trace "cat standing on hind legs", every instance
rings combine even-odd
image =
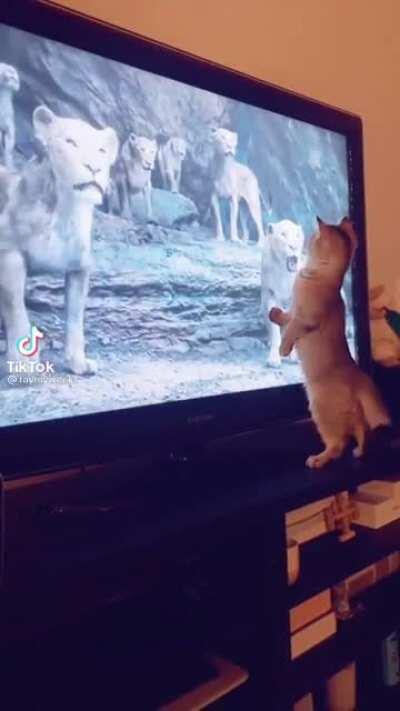
[[[352,223],[345,217],[338,226],[328,225],[318,218],[318,229],[311,240],[305,267],[298,274],[295,281],[290,313],[274,307],[269,315],[272,322],[276,323],[282,328],[281,355],[287,357],[295,346],[302,367],[311,414],[325,446],[321,453],[307,457],[307,467],[320,468],[340,457],[351,439],[357,441],[353,455],[359,458],[363,455],[367,433],[380,427],[391,426],[390,417],[375,385],[353,360],[345,337],[345,312],[341,291],[343,280],[357,245],[357,240]]]

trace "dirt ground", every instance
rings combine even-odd
[[[261,357],[250,362],[243,363],[237,355],[233,354],[231,360],[213,362],[207,359],[182,357],[179,361],[174,357],[158,357],[151,361],[143,356],[127,360],[114,356],[110,358],[105,355],[98,362],[98,371],[95,375],[86,377],[70,375],[63,370],[61,361],[55,362],[55,374],[43,383],[27,385],[17,383],[9,384],[5,375],[0,384],[0,397],[1,403],[0,426],[5,426],[105,411],[109,411],[169,401],[175,401],[218,394],[260,389],[299,382],[301,376],[298,364],[285,363],[281,369],[269,369]]]

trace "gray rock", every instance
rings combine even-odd
[[[212,338],[210,329],[203,326],[203,327],[199,328],[195,333],[195,338],[200,342],[208,342]]]
[[[252,357],[258,355],[265,335],[263,324],[259,317],[260,291],[259,256],[251,246],[219,245],[204,233],[198,240],[190,231],[167,230],[167,241],[132,244],[119,229],[122,220],[99,214],[97,224],[106,226],[103,232],[94,242],[94,268],[91,277],[85,315],[85,332],[91,357],[95,357],[99,346],[109,346],[116,358],[120,354],[143,354],[147,351],[184,355],[192,350],[199,352],[208,344],[212,344],[209,353],[214,356],[232,351]],[[61,277],[42,275],[28,280],[28,304],[32,321],[48,334],[52,342],[64,343],[64,282]]]
[[[146,344],[150,350],[159,350],[164,352],[168,349],[168,344],[166,340],[159,338],[160,339],[155,338],[151,338],[146,341]]]
[[[111,344],[112,342],[112,338],[108,335],[104,335],[99,338],[99,341],[102,346],[107,346]]]
[[[259,339],[247,336],[237,336],[229,339],[229,344],[233,351],[242,352],[244,353],[247,352],[254,354],[258,352],[262,355],[265,351],[265,344]]]
[[[61,351],[63,348],[63,343],[61,340],[53,339],[51,341],[51,349],[55,351]]]
[[[201,355],[206,357],[213,358],[217,358],[224,357],[230,350],[230,346],[228,342],[221,340],[215,340],[201,347]]]
[[[173,228],[190,225],[198,221],[198,211],[193,201],[183,195],[160,189],[154,188],[151,195],[152,209],[152,220],[161,226]],[[132,196],[131,201],[132,209],[135,216],[143,221],[146,221],[146,214],[144,200],[140,194]]]
[[[127,220],[115,215],[108,214],[100,210],[95,210],[92,233],[92,238],[95,249],[100,249],[104,248],[104,244],[108,244],[111,242],[117,245],[139,245],[151,242],[163,242],[166,237],[165,231],[158,225],[146,225],[138,219]]]
[[[184,355],[190,352],[190,346],[187,342],[183,341],[176,341],[175,343],[171,344],[170,343],[169,350],[177,354]]]

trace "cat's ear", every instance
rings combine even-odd
[[[354,227],[353,223],[350,219],[350,218],[346,216],[341,220],[340,227],[343,228],[350,227],[354,229]]]
[[[318,216],[316,216],[317,225],[316,238],[317,239],[320,237],[322,232],[323,232],[325,225],[325,224],[322,219]]]
[[[342,219],[340,225],[340,229],[348,236],[351,246],[351,258],[352,258],[357,248],[358,240],[353,223],[348,217]]]

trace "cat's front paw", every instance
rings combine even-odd
[[[279,351],[280,355],[282,358],[286,358],[290,357],[291,354],[293,349],[293,344],[288,342],[282,341]]]
[[[79,375],[94,375],[97,371],[97,362],[93,359],[86,358],[85,356],[75,356],[71,357],[66,357],[66,365],[68,369],[74,374]]]
[[[306,462],[306,466],[310,468],[322,468],[327,462],[328,461],[324,453],[320,453],[322,454],[315,455],[311,455],[307,458]]]
[[[268,316],[270,321],[277,324],[277,325],[281,325],[282,323],[282,319],[283,313],[282,309],[281,309],[277,307],[274,307],[270,309]]]

